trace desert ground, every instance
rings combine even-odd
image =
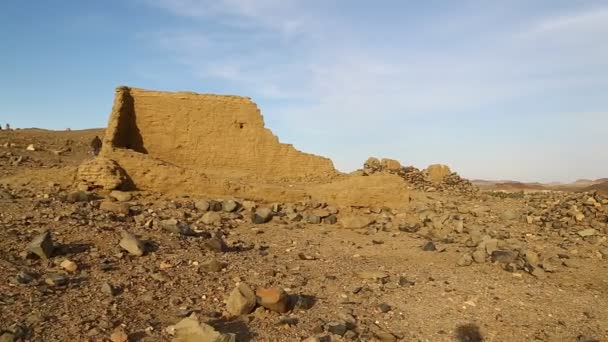
[[[319,179],[311,176],[274,179],[238,175],[210,169],[202,181],[189,173],[154,177],[134,170],[148,161],[126,162],[127,157],[119,155],[134,183],[128,188],[109,189],[106,183],[84,182],[82,169],[123,152],[105,150],[97,158],[90,154],[90,140],[96,135],[104,138],[104,150],[110,143],[104,130],[58,131],[25,129],[0,132],[0,341],[429,341],[608,341],[608,196],[598,191],[588,191],[478,187],[455,173],[401,166],[396,161],[371,158],[356,172]],[[223,170],[236,159],[216,157]],[[183,184],[177,191],[167,191],[161,184]],[[202,169],[209,166],[197,159],[187,159]],[[239,150],[226,149],[224,153],[239,157]],[[386,182],[400,193],[392,193],[382,186]],[[281,173],[297,172],[282,166]],[[150,155],[157,148],[147,144]],[[146,128],[140,125],[145,140]]]

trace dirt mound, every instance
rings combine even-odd
[[[150,158],[190,170],[201,170],[226,176],[243,177],[252,176],[272,179],[289,177],[322,176],[336,172],[330,159],[300,152],[291,145],[279,143],[278,138],[269,130],[264,127],[263,119],[258,108],[249,98],[233,96],[223,96],[182,92],[162,92],[122,87],[118,87],[116,91],[115,101],[104,140],[103,156],[112,159],[120,158],[124,154],[116,153],[117,149],[124,149],[136,152],[139,158]],[[154,187],[155,183],[146,183],[144,178],[134,179],[137,186],[141,188]],[[122,165],[122,160],[117,160],[126,170],[129,175],[135,171],[131,167],[137,165]],[[160,172],[160,170],[150,170],[150,172]]]

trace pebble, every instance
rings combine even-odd
[[[378,309],[383,313],[386,313],[391,311],[392,309],[393,308],[389,305],[385,303],[382,303],[378,305]]]
[[[343,322],[335,321],[334,322],[330,322],[325,325],[325,328],[327,332],[337,335],[342,336],[346,333],[347,329],[347,325]]]
[[[61,286],[66,285],[68,281],[67,277],[61,274],[49,274],[45,279],[45,283],[52,286]]]
[[[67,271],[72,273],[76,271],[78,268],[77,264],[74,262],[68,259],[66,259],[61,262],[60,266]]]
[[[111,296],[115,296],[116,294],[116,290],[114,286],[107,282],[103,282],[101,286],[101,292],[107,295]]]
[[[435,251],[437,250],[435,245],[432,241],[428,241],[422,246],[422,250],[425,251]]]
[[[111,342],[128,342],[129,338],[129,336],[121,329],[117,329],[111,334],[110,339]]]
[[[228,264],[226,263],[221,262],[214,258],[211,259],[201,264],[201,268],[206,271],[211,272],[219,272],[223,269],[226,268]]]

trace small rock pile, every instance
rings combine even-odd
[[[608,233],[608,199],[596,192],[586,193],[540,192],[527,194],[525,198],[526,207],[527,207],[526,219],[528,223],[537,225],[547,229],[564,230],[577,230],[582,237],[594,235],[601,232]]]
[[[470,181],[461,177],[456,173],[451,171],[446,165],[432,165],[425,170],[420,170],[412,166],[401,166],[398,161],[390,159],[378,159],[371,156],[364,164],[363,172],[368,175],[380,172],[386,172],[398,175],[414,186],[415,189],[427,192],[433,192],[437,191],[446,192],[473,193],[477,190]]]

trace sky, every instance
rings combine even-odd
[[[0,122],[17,127],[37,127],[54,129],[104,127],[111,109],[115,86],[122,85],[159,90],[242,95],[251,97],[261,109],[267,126],[284,142],[304,151],[330,157],[340,171],[355,171],[370,156],[392,158],[420,168],[436,163],[448,164],[462,176],[472,179],[507,179],[525,181],[568,181],[608,177],[608,1],[575,0],[436,1],[384,0],[52,0],[27,1],[7,0],[0,2]]]

